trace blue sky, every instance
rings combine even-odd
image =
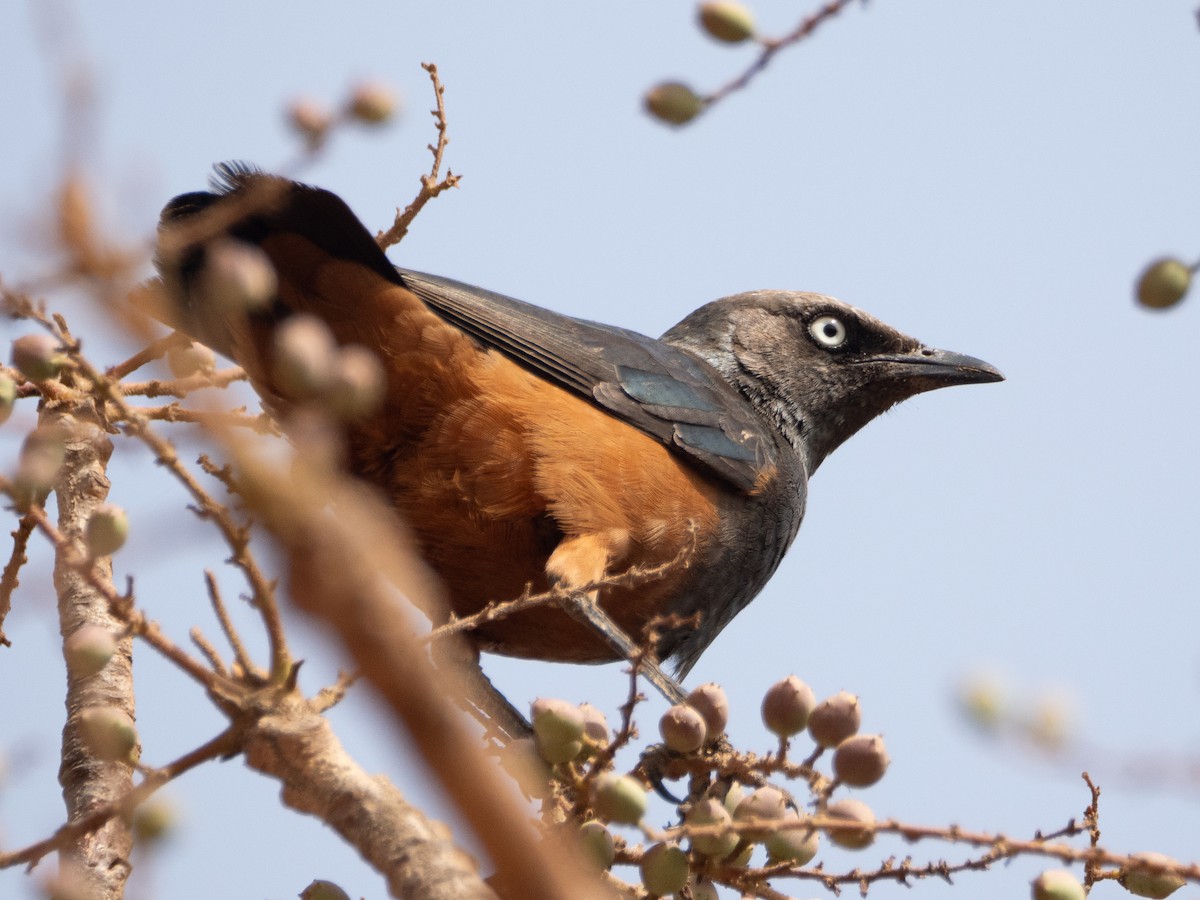
[[[0,6],[0,210],[0,274],[10,284],[48,270],[49,201],[66,158],[85,165],[114,238],[148,242],[164,200],[203,185],[213,162],[236,157],[271,168],[296,157],[282,110],[300,94],[335,103],[360,78],[387,80],[404,93],[407,112],[394,128],[341,132],[303,177],[341,194],[372,229],[387,225],[429,165],[431,95],[420,62],[437,62],[445,83],[452,142],[447,160],[463,184],[428,207],[392,259],[570,313],[657,335],[704,301],[746,289],[789,288],[829,292],[934,345],[979,356],[1003,369],[1009,381],[921,396],[871,425],[822,465],[798,542],[767,590],[722,633],[690,678],[723,682],[733,699],[732,738],[747,749],[769,749],[756,709],[767,685],[794,672],[823,695],[845,688],[862,696],[866,729],[885,734],[894,762],[886,780],[860,795],[883,816],[1022,834],[1061,826],[1088,801],[1077,772],[1087,767],[1102,785],[1104,844],[1117,851],[1157,850],[1194,861],[1198,786],[1147,790],[1130,779],[1196,746],[1198,538],[1196,300],[1154,315],[1131,304],[1131,282],[1148,259],[1164,253],[1198,257],[1200,37],[1190,0],[981,4],[946,1],[854,5],[807,42],[782,54],[752,86],[685,130],[664,129],[641,114],[639,96],[658,79],[679,77],[710,90],[741,71],[752,51],[713,45],[693,26],[691,4],[277,3],[140,3]],[[353,896],[382,897],[382,883],[317,823],[279,812],[275,788],[234,761],[208,767],[170,789],[183,817],[178,839],[144,866],[143,896],[292,897],[315,876],[338,880]],[[16,645],[0,653],[5,725],[0,734],[10,774],[0,793],[0,840],[6,849],[47,834],[62,816],[55,777],[62,679],[44,557],[35,561],[6,626]],[[136,447],[118,445],[112,499],[132,510],[134,537],[117,562],[118,575],[135,574],[145,607],[182,641],[192,623],[214,630],[204,608],[200,567],[219,563],[221,549]],[[956,714],[955,688],[973,672],[994,672],[1019,700],[1067,696],[1080,752],[1057,764],[979,737]],[[213,734],[221,722],[189,684],[142,653],[139,715],[148,761],[163,763]],[[615,710],[626,688],[617,667],[581,668],[492,659],[486,667],[519,706],[545,692]],[[336,728],[359,758],[424,803],[431,788],[382,713],[362,694],[332,713]],[[82,65],[96,102],[88,123],[64,150],[60,58]],[[962,875],[957,896],[1017,897],[1040,864],[1024,861],[985,875]],[[337,651],[297,621],[296,640],[311,691],[337,671]],[[816,4],[756,3],[763,31],[782,34]],[[10,466],[27,410],[0,433],[3,465]],[[0,895],[31,896],[24,874],[0,871]],[[98,338],[87,350],[107,365],[124,351]],[[933,846],[888,846],[888,853],[958,857]],[[880,857],[829,857],[836,870]],[[919,896],[941,897],[953,889],[929,881]],[[652,733],[657,704],[649,703],[642,730]],[[60,305],[83,323],[77,296]],[[1107,883],[1093,897],[1124,896]]]

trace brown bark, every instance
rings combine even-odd
[[[110,485],[104,470],[113,446],[97,421],[90,404],[82,403],[68,410],[54,407],[43,412],[40,424],[61,430],[65,437],[65,461],[53,487],[58,507],[58,528],[69,540],[57,551],[54,572],[61,634],[64,641],[85,624],[99,625],[119,633],[123,624],[112,615],[106,597],[91,585],[76,568],[84,554],[81,537],[91,512],[106,499]],[[119,798],[132,789],[132,768],[127,762],[98,760],[82,741],[78,720],[79,711],[92,706],[113,706],[133,717],[132,638],[123,638],[110,662],[99,672],[82,678],[68,669],[66,702],[67,720],[63,730],[62,759],[59,776],[70,822],[86,817],[94,809]],[[65,872],[95,900],[120,900],[130,871],[131,832],[126,821],[115,817],[99,829],[81,836],[59,856]],[[95,563],[100,577],[111,582],[111,561],[103,558]]]

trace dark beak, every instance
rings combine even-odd
[[[912,352],[871,357],[868,362],[886,364],[890,377],[921,382],[923,390],[960,384],[985,383],[1003,381],[1005,377],[998,369],[977,358],[948,351],[922,347]]]

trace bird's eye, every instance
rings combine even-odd
[[[833,316],[825,315],[814,319],[809,326],[809,332],[816,342],[823,347],[831,349],[839,347],[844,343],[847,337],[847,331],[841,320]]]

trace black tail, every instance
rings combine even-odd
[[[401,283],[398,275],[374,239],[342,199],[327,191],[262,172],[251,165],[233,162],[216,165],[210,191],[181,194],[166,204],[159,222],[159,247],[155,262],[163,281],[171,306],[161,314],[169,323],[226,355],[233,355],[225,310],[212,309],[212,299],[200,286],[213,242],[231,239],[262,248],[271,237],[291,234],[310,242],[325,256],[363,265],[392,283]],[[269,325],[291,314],[276,296],[247,314],[260,325]]]

